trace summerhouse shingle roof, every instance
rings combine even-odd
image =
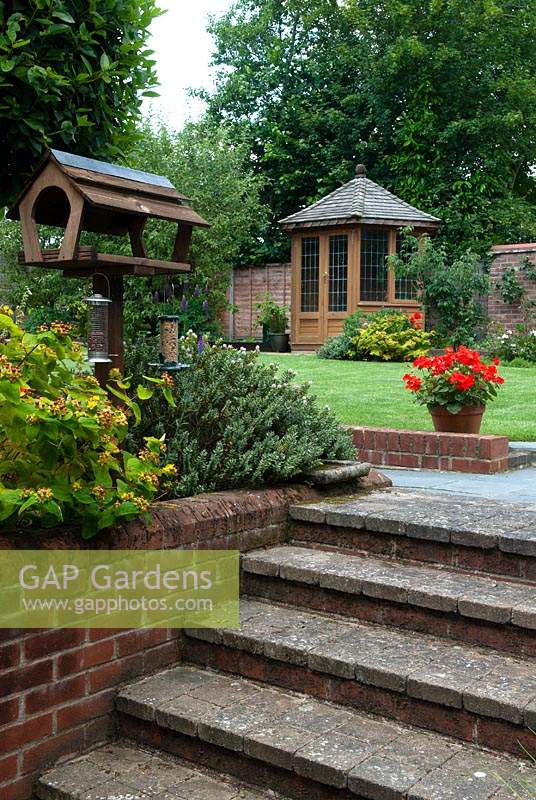
[[[440,223],[440,219],[412,206],[366,177],[365,169],[360,165],[357,169],[356,177],[308,207],[281,220],[280,223],[286,228],[318,226],[328,224],[342,224],[355,221],[363,223],[414,224],[419,223],[435,227]]]

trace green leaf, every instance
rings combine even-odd
[[[75,22],[74,18],[68,13],[64,11],[54,11],[52,14],[53,17],[62,20],[62,21],[70,24],[74,24]]]
[[[165,386],[162,388],[162,392],[164,397],[170,406],[175,407],[176,407],[176,403],[171,390],[169,387]]]
[[[148,400],[153,397],[154,391],[142,385],[138,385],[136,390],[138,398],[142,400]]]
[[[106,71],[109,69],[110,65],[110,60],[108,56],[104,51],[101,55],[100,60],[100,66],[101,70]]]

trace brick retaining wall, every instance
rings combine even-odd
[[[505,471],[508,467],[509,438],[502,436],[471,435],[376,428],[358,427],[352,429],[354,442],[360,459],[375,465],[488,474]]]
[[[113,700],[119,684],[164,668],[179,659],[181,647],[180,630],[81,630],[77,629],[17,630],[0,629],[0,800],[29,800],[35,780],[45,767],[61,756],[70,755],[110,737],[113,732]],[[88,543],[74,531],[59,531],[48,534],[0,536],[0,548],[28,548],[67,549],[86,547],[118,549],[214,548],[247,550],[283,540],[286,536],[289,505],[302,499],[322,497],[318,491],[303,485],[257,491],[231,491],[157,504],[153,508],[153,520],[148,524],[136,521]]]

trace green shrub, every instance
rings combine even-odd
[[[349,351],[351,340],[347,335],[343,334],[342,335],[328,339],[324,342],[317,352],[317,356],[324,359],[345,360],[349,359]]]
[[[82,374],[82,348],[70,338],[70,326],[60,322],[41,327],[36,333],[23,332],[4,307],[0,312],[0,523],[3,530],[33,527],[45,528],[64,523],[79,523],[84,536],[88,537],[120,520],[126,521],[146,512],[158,490],[160,479],[173,473],[172,467],[160,467],[162,443],[153,437],[140,441],[142,452],[134,455],[120,449],[128,428],[127,414],[140,415],[140,407],[127,396],[128,385],[118,380],[113,389],[125,405],[125,411],[113,405],[92,375]],[[139,391],[143,398],[153,393],[144,388]],[[166,387],[167,402],[172,400]]]
[[[426,354],[431,346],[431,334],[425,332],[419,328],[403,313],[394,313],[374,315],[371,321],[364,323],[356,335],[351,340],[349,352],[352,359],[357,360],[409,361]]]
[[[165,434],[170,458],[177,467],[178,477],[174,492],[175,496],[186,496],[201,492],[285,481],[296,477],[327,459],[354,458],[356,453],[348,436],[328,408],[321,408],[309,392],[309,386],[295,385],[291,370],[279,375],[277,366],[260,362],[255,351],[238,350],[222,344],[212,345],[192,334],[181,340],[181,359],[189,364],[190,368],[177,374],[174,395],[176,407],[170,411],[156,396],[144,406],[141,426],[133,431],[130,446],[137,449],[143,436]],[[146,369],[149,344],[128,351],[127,370],[140,377]]]

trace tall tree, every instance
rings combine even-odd
[[[441,233],[452,251],[472,246],[484,250],[492,243],[536,236],[535,188],[532,173],[536,141],[536,5],[533,0],[315,0],[237,0],[229,12],[210,27],[217,43],[213,62],[220,67],[215,91],[209,99],[209,113],[244,127],[250,136],[253,167],[267,178],[266,196],[276,217],[295,210],[352,177],[352,160],[365,160],[371,177],[424,209],[438,214],[445,222]],[[268,241],[271,258],[282,253],[275,227]]]
[[[536,159],[536,3],[526,0],[349,0],[349,14],[364,40],[366,53],[366,90],[374,125],[369,147],[379,160],[377,167],[386,180],[404,199],[437,212],[445,222],[444,233],[452,247],[486,248],[494,241],[533,237],[536,232],[536,188],[531,172]]]
[[[151,52],[146,47],[149,25],[158,12],[154,0],[0,0],[0,147],[2,154],[0,165],[0,207],[12,201],[47,146],[76,151],[80,155],[117,159],[131,142],[143,94],[150,95],[156,79]]]
[[[215,92],[208,98],[210,117],[230,122],[245,134],[250,144],[252,168],[266,178],[264,197],[272,211],[273,222],[338,184],[349,175],[352,160],[363,152],[369,128],[358,61],[360,44],[338,0],[237,0],[228,12],[209,27],[217,43],[213,61],[219,69]],[[246,258],[275,259],[286,255],[286,240],[274,223],[262,247],[244,254]]]

